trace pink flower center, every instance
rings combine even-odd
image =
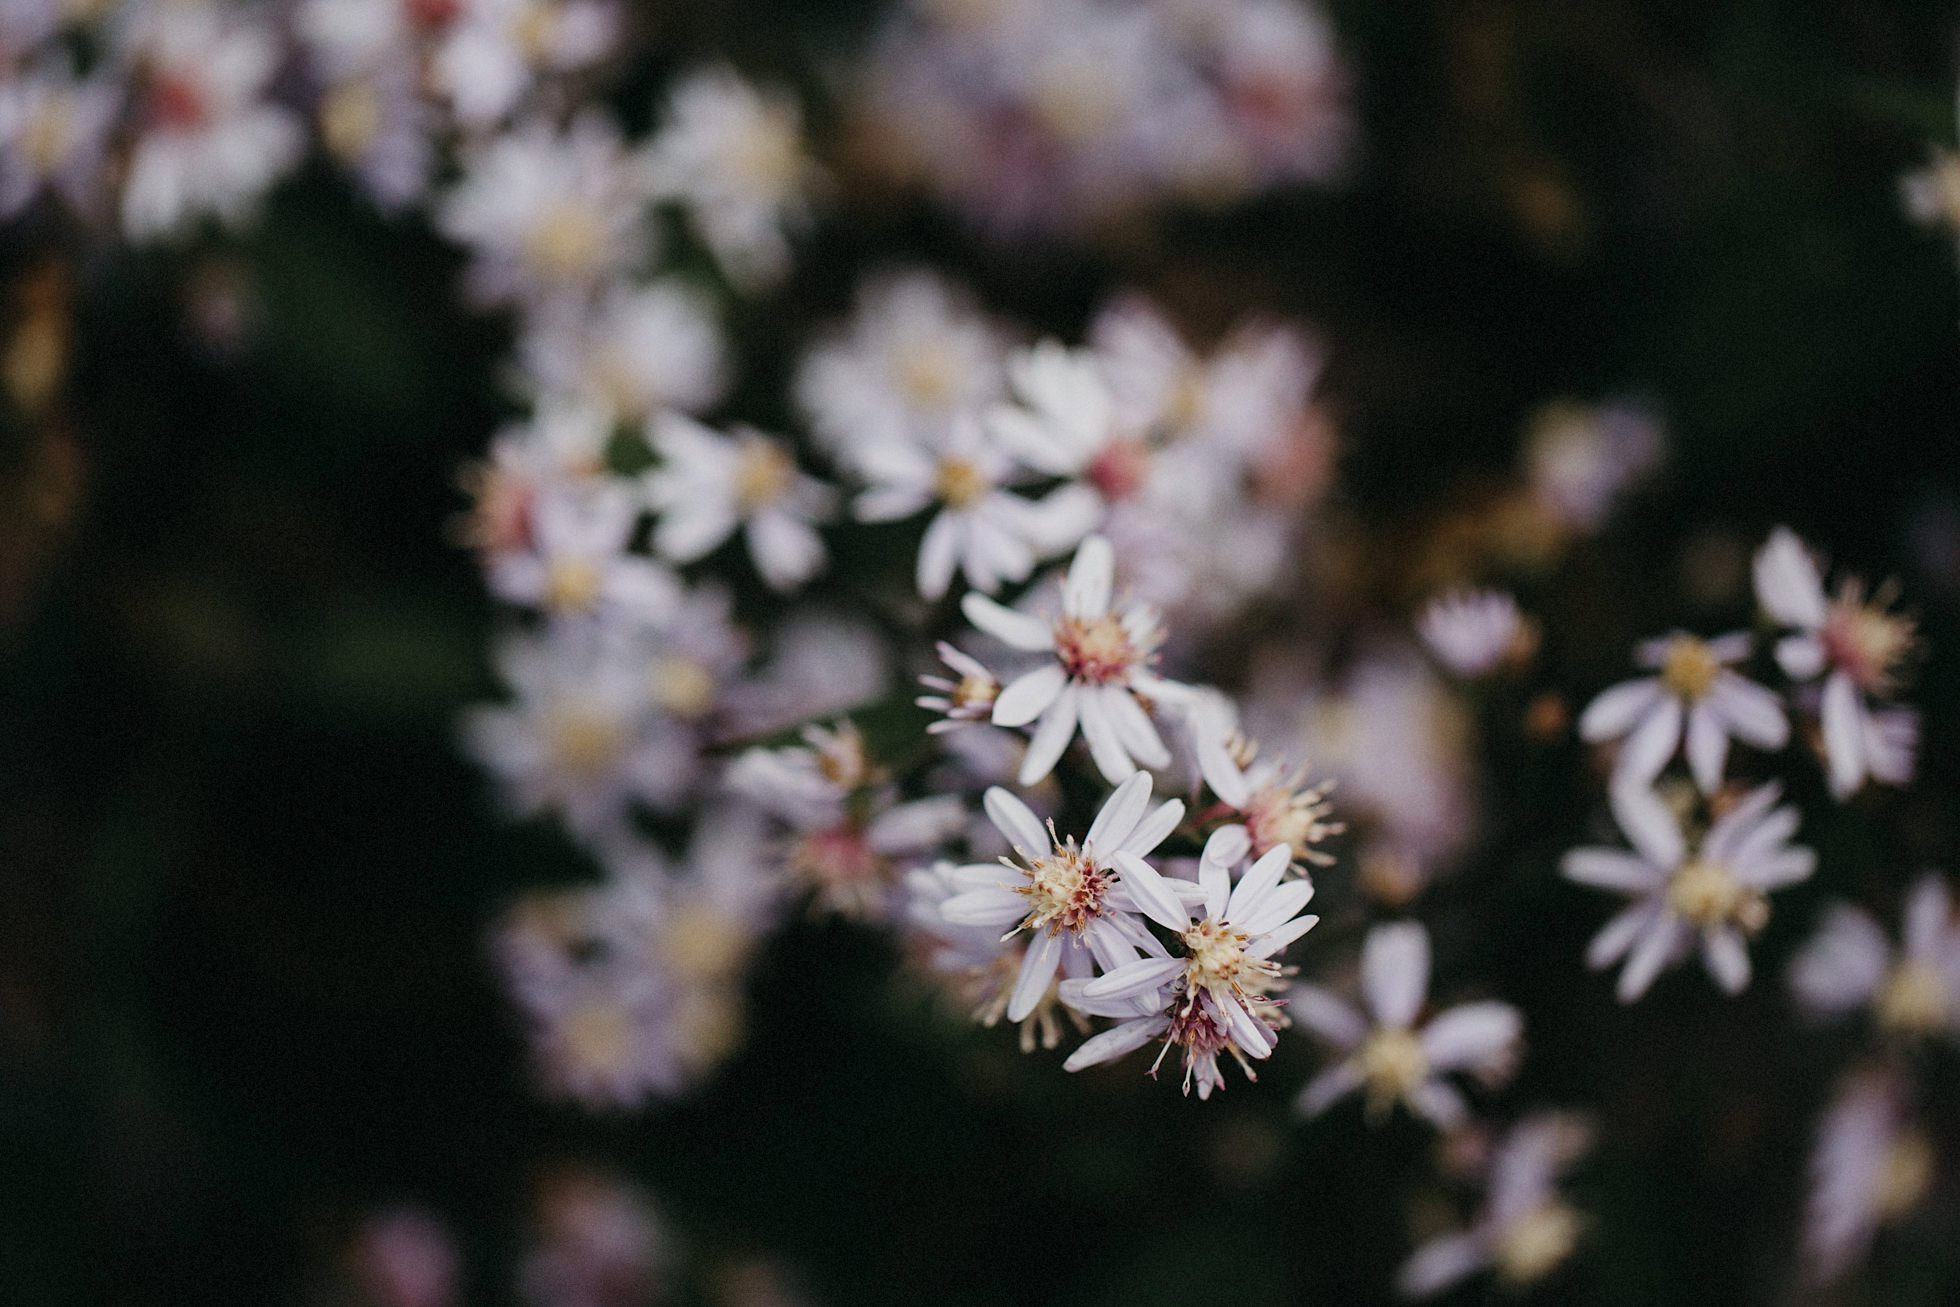
[[[1915,644],[1915,625],[1912,619],[1887,612],[1882,595],[1867,605],[1860,587],[1852,583],[1842,587],[1830,606],[1821,638],[1831,664],[1845,672],[1860,689],[1873,694],[1887,694],[1895,687],[1897,670]]]
[[[1086,478],[1104,499],[1114,502],[1131,498],[1142,488],[1150,466],[1149,451],[1140,441],[1118,438],[1106,444],[1086,470]]]
[[[194,131],[208,122],[208,106],[202,89],[193,78],[177,73],[159,73],[151,82],[148,98],[148,113],[151,122],[159,128],[172,131]]]
[[[1096,685],[1122,682],[1143,659],[1146,651],[1138,649],[1121,622],[1110,614],[1094,618],[1062,618],[1055,624],[1054,639],[1056,653],[1066,673],[1074,680]]]

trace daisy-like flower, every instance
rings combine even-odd
[[[486,304],[515,303],[536,311],[565,312],[640,261],[650,250],[651,238],[645,219],[646,180],[642,166],[626,152],[616,123],[604,113],[588,109],[561,132],[543,119],[528,120],[471,151],[465,158],[463,178],[439,199],[435,216],[438,227],[473,253],[468,278],[472,292]]]
[[[1488,1266],[1508,1289],[1523,1290],[1545,1279],[1569,1259],[1586,1229],[1586,1219],[1561,1196],[1558,1186],[1562,1174],[1578,1159],[1590,1141],[1590,1129],[1568,1114],[1543,1112],[1526,1118],[1501,1140],[1491,1160],[1485,1205],[1467,1230],[1437,1236],[1418,1248],[1398,1273],[1396,1287],[1403,1296],[1416,1299],[1434,1297]]]
[[[517,698],[507,705],[474,707],[462,723],[466,748],[499,782],[509,805],[519,817],[554,811],[572,834],[602,847],[620,837],[634,802],[672,808],[691,788],[701,767],[696,742],[689,732],[676,730],[650,693],[645,665],[589,629],[559,627],[544,635],[521,634],[508,637],[495,652],[498,670]]]
[[[1702,793],[1712,794],[1721,783],[1732,738],[1765,750],[1779,750],[1788,740],[1788,721],[1776,696],[1732,669],[1752,651],[1750,635],[1740,632],[1706,640],[1681,632],[1642,643],[1636,650],[1636,663],[1657,673],[1614,685],[1595,698],[1579,719],[1579,734],[1592,743],[1623,739],[1612,777],[1616,788],[1649,787],[1684,744],[1689,768]]]
[[[1536,635],[1511,595],[1493,590],[1454,591],[1429,602],[1418,622],[1419,633],[1432,655],[1451,673],[1464,679],[1478,679],[1528,655]]]
[[[1498,1001],[1473,1002],[1448,1008],[1419,1024],[1427,997],[1431,957],[1428,933],[1419,923],[1399,922],[1372,927],[1363,943],[1360,984],[1365,1013],[1331,991],[1309,984],[1295,984],[1289,996],[1290,1016],[1343,1056],[1343,1060],[1313,1077],[1297,1100],[1297,1109],[1312,1118],[1358,1089],[1364,1092],[1368,1119],[1379,1122],[1398,1104],[1448,1130],[1465,1119],[1469,1110],[1461,1092],[1445,1077],[1465,1071],[1490,1078],[1509,1071],[1522,1035],[1523,1021],[1516,1008]]]
[[[996,698],[991,721],[1006,728],[1036,724],[1018,782],[1027,787],[1048,776],[1079,727],[1103,776],[1113,784],[1131,777],[1140,762],[1144,767],[1166,767],[1171,758],[1143,703],[1177,700],[1189,693],[1184,686],[1161,679],[1148,669],[1163,638],[1154,609],[1136,603],[1112,610],[1114,555],[1106,539],[1092,535],[1078,548],[1062,590],[1062,615],[1052,623],[1009,609],[977,592],[964,596],[962,610],[975,626],[1017,650],[1050,654],[1054,659],[1012,681]]]
[[[1841,578],[1835,594],[1828,595],[1815,560],[1795,534],[1779,526],[1755,557],[1754,575],[1758,601],[1771,619],[1796,631],[1777,642],[1776,657],[1783,670],[1799,683],[1823,679],[1818,711],[1831,790],[1838,799],[1848,798],[1870,780],[1899,785],[1912,779],[1918,732],[1917,716],[1911,709],[1874,706],[1897,693],[1901,666],[1916,648],[1914,620],[1889,611],[1892,594],[1885,587],[1869,597],[1858,578]]]
[[[698,414],[722,399],[729,381],[726,344],[707,299],[678,281],[666,280],[644,285],[619,285],[609,288],[589,315],[534,320],[518,345],[526,389],[534,393],[572,395],[618,423],[638,425],[665,409]]]
[[[421,25],[441,29],[443,35],[433,57],[430,78],[437,90],[448,99],[459,123],[477,131],[496,125],[522,106],[541,77],[573,74],[596,64],[617,46],[621,16],[617,5],[601,0],[415,0],[411,7],[434,11]]]
[[[1004,489],[1017,470],[1014,460],[985,435],[976,419],[956,417],[936,449],[897,441],[860,450],[857,469],[870,486],[855,499],[852,512],[862,522],[896,521],[936,507],[919,547],[915,581],[922,597],[936,601],[945,595],[957,570],[974,589],[991,594],[1005,582],[1025,581],[1040,554],[1072,533],[1078,540],[1094,521],[1066,497],[1054,496],[1039,504]]]
[[[1060,992],[1067,1003],[1092,1014],[1128,1018],[1082,1045],[1064,1064],[1071,1071],[1111,1061],[1156,1038],[1185,1050],[1185,1093],[1195,1085],[1201,1101],[1223,1083],[1217,1054],[1230,1051],[1250,1081],[1257,1078],[1246,1059],[1265,1059],[1276,1045],[1274,1029],[1282,1023],[1273,994],[1286,982],[1279,955],[1320,920],[1300,913],[1315,891],[1307,878],[1286,879],[1292,850],[1278,845],[1252,864],[1234,887],[1230,867],[1242,858],[1245,840],[1234,832],[1214,833],[1199,861],[1199,901],[1182,900],[1170,884],[1133,854],[1117,858],[1142,913],[1176,936],[1182,951],[1171,957],[1142,957],[1095,978],[1065,981]],[[1128,1015],[1138,1004],[1148,1007],[1145,1016]]]
[[[1210,694],[1195,695],[1186,713],[1188,735],[1202,779],[1220,801],[1219,807],[1201,815],[1201,822],[1221,817],[1231,824],[1222,828],[1242,831],[1249,854],[1258,858],[1277,846],[1288,846],[1302,862],[1330,865],[1333,858],[1317,846],[1346,829],[1342,823],[1332,820],[1332,780],[1309,784],[1306,765],[1291,765],[1279,757],[1260,757],[1261,745],[1237,732],[1226,707]]]
[[[130,60],[144,71],[133,109],[137,130],[121,195],[122,226],[131,240],[142,241],[177,235],[206,214],[234,227],[250,216],[267,190],[299,161],[304,137],[297,117],[266,95],[280,55],[272,31],[235,11],[228,14],[216,6],[166,2],[147,9],[131,30]]]
[[[994,438],[1020,462],[1046,475],[1076,482],[1106,504],[1120,502],[1140,492],[1148,478],[1152,449],[1142,440],[1119,430],[1114,400],[1096,357],[1090,351],[1069,349],[1049,339],[1009,360],[1008,375],[1017,404],[996,406],[988,415],[988,428]]]
[[[942,640],[936,647],[939,658],[958,679],[932,675],[920,676],[920,683],[935,693],[915,698],[915,705],[942,715],[926,727],[928,733],[939,734],[965,723],[988,720],[1000,691],[1000,682],[985,665]]]
[[[640,513],[639,503],[628,487],[609,480],[545,490],[529,508],[528,547],[500,552],[489,559],[489,587],[498,598],[544,612],[555,619],[604,619],[658,626],[672,617],[680,598],[678,582],[664,566],[628,551]]]
[[[796,395],[825,451],[843,465],[854,468],[862,452],[889,444],[933,447],[957,416],[977,412],[999,395],[1002,384],[1002,344],[999,331],[961,294],[931,271],[910,270],[869,282],[859,290],[855,312],[844,332],[813,347],[802,361],[795,382]]]
[[[856,728],[846,720],[831,728],[805,727],[802,746],[747,750],[729,769],[726,786],[784,823],[791,831],[781,859],[792,879],[810,890],[819,909],[875,921],[889,916],[906,861],[924,858],[959,833],[968,821],[967,807],[958,796],[938,796],[898,803],[882,772],[873,763]]]
[[[488,457],[464,470],[459,481],[473,504],[458,533],[462,543],[480,552],[489,565],[505,554],[535,549],[535,510],[546,495],[559,492],[577,493],[601,485],[610,430],[602,415],[587,406],[550,398],[541,400],[528,421],[507,426],[492,439]]]
[[[1869,1007],[1879,1028],[1893,1035],[1916,1039],[1937,1034],[1960,1035],[1960,925],[1955,922],[1950,891],[1941,875],[1929,871],[1914,884],[1905,900],[1900,949],[1894,950],[1880,925],[1865,911],[1841,902],[1829,908],[1817,933],[1793,961],[1789,978],[1793,991],[1804,1006],[1816,1014],[1839,1016]]]
[[[1915,1119],[1905,1086],[1891,1073],[1867,1071],[1852,1074],[1821,1122],[1810,1163],[1811,1186],[1804,1219],[1802,1250],[1807,1274],[1813,1284],[1828,1284],[1841,1278],[1866,1255],[1879,1231],[1912,1216],[1930,1193],[1939,1163],[1932,1137]]]
[[[658,516],[653,540],[656,551],[677,564],[695,561],[715,549],[740,529],[757,570],[770,587],[785,592],[801,586],[823,568],[827,555],[814,524],[831,516],[836,498],[831,488],[800,470],[788,449],[779,441],[748,428],[735,428],[726,436],[679,414],[666,414],[653,422],[647,438],[662,462],[642,480],[647,500]]]
[[[1015,860],[959,867],[953,874],[961,891],[940,903],[940,915],[950,924],[1008,931],[1004,944],[1021,931],[1029,932],[1027,948],[1006,1009],[1007,1020],[1020,1022],[1037,1008],[1068,955],[1084,950],[1106,971],[1116,970],[1142,952],[1162,956],[1162,947],[1135,916],[1143,898],[1170,895],[1165,882],[1143,861],[1176,827],[1185,812],[1183,802],[1172,799],[1152,810],[1150,779],[1140,773],[1116,788],[1096,817],[1080,845],[1043,826],[1026,804],[998,786],[987,790],[983,802],[987,814],[1015,851]]]
[[[0,89],[0,221],[21,212],[43,194],[57,194],[72,211],[85,217],[93,213],[104,182],[103,153],[120,102],[116,88],[105,78],[77,78],[65,56],[52,56],[12,71]]]
[[[1770,893],[1809,878],[1816,865],[1813,850],[1788,843],[1800,822],[1795,807],[1777,804],[1781,788],[1773,783],[1756,788],[1715,821],[1691,850],[1675,816],[1650,792],[1615,794],[1614,812],[1633,847],[1632,851],[1590,846],[1568,852],[1560,868],[1575,883],[1626,895],[1633,901],[1596,934],[1587,952],[1587,964],[1597,971],[1625,960],[1616,989],[1621,1003],[1632,1003],[1644,994],[1661,971],[1677,964],[1698,947],[1705,967],[1725,992],[1736,994],[1748,985],[1752,971],[1747,943],[1768,922]]]
[[[335,162],[348,169],[378,207],[387,212],[398,212],[426,200],[437,159],[438,115],[421,94],[414,61],[398,57],[324,86],[315,111],[315,125],[321,143]]]
[[[725,66],[695,71],[680,79],[670,92],[665,123],[651,145],[651,165],[658,194],[682,204],[693,226],[732,280],[752,289],[775,282],[788,270],[790,256],[788,233],[806,221],[808,193],[816,181],[816,170],[803,147],[800,111],[795,101],[782,93],[760,91]]]
[[[973,1019],[990,1030],[1006,1015],[1029,943],[1024,932],[1004,946],[996,928],[955,925],[944,920],[939,905],[964,891],[952,863],[942,862],[906,873],[906,924],[925,944],[925,963],[932,973],[952,985],[958,997],[968,1005]],[[1085,1016],[1061,1000],[1057,984],[1053,982],[1018,1026],[1020,1051],[1031,1052],[1037,1047],[1050,1050],[1059,1046],[1065,1021],[1085,1036],[1091,1028]],[[1087,973],[1092,962],[1085,950],[1066,950],[1059,971],[1064,979]]]

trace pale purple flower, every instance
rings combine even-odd
[[[1140,921],[1141,897],[1163,889],[1162,877],[1135,874],[1142,862],[1176,827],[1185,812],[1182,801],[1170,800],[1152,810],[1149,776],[1139,773],[1118,787],[1102,807],[1079,847],[1072,836],[1064,841],[1017,798],[997,786],[984,795],[985,811],[1015,851],[1015,860],[959,867],[953,874],[961,891],[940,903],[941,917],[950,924],[1029,933],[1029,943],[1006,1010],[1007,1020],[1021,1022],[1040,1003],[1068,953],[1085,951],[1105,971],[1116,969],[1140,955],[1165,956],[1162,947]]]
[[[1739,632],[1707,640],[1679,632],[1642,643],[1636,650],[1636,664],[1657,673],[1611,686],[1591,702],[1579,720],[1579,734],[1588,742],[1622,741],[1612,777],[1615,787],[1648,787],[1684,745],[1689,769],[1701,791],[1711,795],[1721,783],[1732,738],[1765,750],[1779,749],[1788,741],[1789,725],[1777,696],[1732,669],[1753,650],[1750,635]]]
[[[1624,961],[1616,990],[1621,1003],[1631,1003],[1643,995],[1661,971],[1678,964],[1698,948],[1707,970],[1725,992],[1736,995],[1748,985],[1752,971],[1747,943],[1768,921],[1770,893],[1810,878],[1817,862],[1813,850],[1788,843],[1800,824],[1796,808],[1777,804],[1781,788],[1773,782],[1757,788],[1716,820],[1691,851],[1676,818],[1652,792],[1620,791],[1614,795],[1614,812],[1633,850],[1587,847],[1568,852],[1560,866],[1565,877],[1577,883],[1625,895],[1632,901],[1595,936],[1587,952],[1587,964],[1597,971]]]
[[[1155,703],[1180,699],[1187,689],[1158,677],[1149,669],[1162,638],[1153,609],[1141,604],[1113,607],[1113,553],[1106,539],[1092,535],[1077,550],[1062,591],[1062,615],[1051,624],[970,591],[961,609],[973,624],[1016,650],[1051,654],[1053,658],[1009,683],[994,703],[993,723],[1012,728],[1036,723],[1019,783],[1030,786],[1048,775],[1080,728],[1101,774],[1113,784],[1129,778],[1138,767],[1166,767],[1171,757],[1140,698]]]
[[[1826,911],[1818,931],[1792,962],[1789,978],[1794,993],[1806,1008],[1819,1015],[1839,1016],[1869,1008],[1880,1029],[1903,1036],[1960,1035],[1960,925],[1955,922],[1950,891],[1940,874],[1928,871],[1913,884],[1905,897],[1900,945],[1896,950],[1872,915],[1846,903],[1835,904]]]
[[[1425,607],[1417,625],[1425,646],[1443,667],[1456,676],[1474,680],[1491,674],[1517,655],[1523,642],[1529,639],[1529,628],[1513,595],[1493,590],[1459,590],[1437,597]]]
[[[611,480],[595,479],[589,482],[547,487],[537,492],[529,508],[527,546],[504,550],[487,559],[490,591],[502,600],[541,611],[554,619],[598,619],[655,626],[672,619],[680,600],[679,582],[665,566],[628,551],[642,508],[629,487]]]
[[[738,427],[724,435],[680,414],[669,413],[653,421],[648,432],[649,443],[662,461],[642,479],[647,500],[657,515],[653,544],[657,553],[678,564],[702,559],[739,530],[758,573],[771,588],[782,591],[796,590],[821,570],[828,556],[814,524],[830,518],[837,498],[831,488],[800,470],[785,444],[750,428]]]
[[[1431,958],[1428,932],[1417,922],[1398,922],[1373,927],[1363,943],[1360,981],[1362,1010],[1325,988],[1297,984],[1290,993],[1289,1014],[1343,1058],[1313,1078],[1297,1100],[1298,1111],[1314,1117],[1358,1089],[1364,1093],[1369,1120],[1380,1120],[1399,1103],[1445,1130],[1464,1121],[1468,1105],[1447,1076],[1466,1072],[1491,1077],[1509,1070],[1522,1035],[1523,1021],[1517,1009],[1500,1001],[1473,1002],[1445,1009],[1424,1022],[1420,1020],[1427,1000]]]
[[[1909,1217],[1923,1202],[1931,1189],[1939,1160],[1931,1137],[1915,1119],[1905,1086],[1891,1072],[1865,1071],[1852,1074],[1821,1121],[1810,1161],[1810,1191],[1804,1217],[1801,1249],[1808,1280],[1819,1285],[1838,1281],[1867,1254],[1880,1229]]]
[[[1869,780],[1904,785],[1913,775],[1918,735],[1918,715],[1910,708],[1880,708],[1873,703],[1896,694],[1901,666],[1916,645],[1914,621],[1889,611],[1890,595],[1884,588],[1870,597],[1856,578],[1842,578],[1834,595],[1827,595],[1818,565],[1795,533],[1779,526],[1755,557],[1754,573],[1758,602],[1775,623],[1796,629],[1776,644],[1776,660],[1794,681],[1823,680],[1818,708],[1830,786],[1835,797],[1846,799]]]
[[[999,681],[985,665],[942,640],[935,648],[940,658],[958,679],[932,675],[920,676],[921,684],[935,693],[915,698],[915,705],[942,715],[926,727],[929,733],[940,734],[963,723],[989,720],[1001,687]]]

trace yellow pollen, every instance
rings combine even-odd
[[[571,1061],[581,1067],[601,1072],[612,1072],[622,1067],[630,1053],[632,1044],[632,1026],[626,1014],[615,1004],[600,999],[581,1006],[567,1018],[564,1029],[564,1048]]]
[[[751,512],[775,502],[789,490],[795,475],[795,466],[788,454],[776,446],[764,441],[749,441],[742,449],[735,472],[735,492],[739,506],[746,512]]]
[[[935,487],[935,495],[950,507],[956,509],[967,508],[988,493],[989,483],[976,465],[970,460],[953,456],[941,458],[938,466]]]
[[[557,17],[551,5],[543,3],[527,4],[514,18],[510,30],[513,43],[529,63],[535,65],[543,63],[549,56],[557,25]]]
[[[1690,859],[1675,870],[1665,891],[1667,906],[1686,922],[1703,929],[1730,923],[1748,934],[1757,933],[1768,920],[1768,900],[1762,892],[1741,884],[1727,867],[1710,861]]]
[[[956,375],[955,365],[944,348],[932,342],[921,342],[904,347],[894,363],[900,388],[916,407],[931,410],[944,408],[954,394]]]
[[[694,718],[704,715],[713,705],[715,697],[715,684],[713,676],[699,661],[681,656],[664,656],[654,660],[651,676],[651,695],[657,705],[681,717]]]
[[[1924,1036],[1937,1032],[1946,1024],[1949,1002],[1944,979],[1934,967],[1924,961],[1908,960],[1896,967],[1883,985],[1876,1003],[1878,1023],[1887,1031],[1904,1036]]]
[[[572,201],[563,201],[548,208],[531,227],[525,239],[525,255],[532,266],[542,277],[557,281],[578,281],[590,276],[598,267],[604,254],[605,238],[599,221],[590,210]]]
[[[597,606],[602,593],[603,577],[597,566],[589,560],[581,558],[566,558],[553,561],[548,571],[545,587],[545,603],[552,611],[560,613],[588,613]]]
[[[801,154],[798,136],[793,127],[779,115],[772,114],[752,120],[729,151],[732,171],[746,182],[753,191],[770,196],[785,194],[793,188],[800,168]]]
[[[1401,1029],[1381,1029],[1372,1034],[1363,1045],[1359,1055],[1366,1088],[1368,1112],[1376,1116],[1383,1114],[1397,1101],[1404,1099],[1426,1080],[1429,1068],[1428,1058],[1418,1038],[1409,1031]]]
[[[667,969],[687,979],[698,981],[714,981],[732,976],[747,958],[749,935],[728,914],[707,906],[695,904],[686,906],[674,912],[662,923],[654,942],[658,961]]]
[[[1246,935],[1231,928],[1228,924],[1208,919],[1184,931],[1183,938],[1187,951],[1187,979],[1192,988],[1232,987],[1240,970],[1249,960],[1245,954]]]
[[[1545,1202],[1504,1228],[1493,1248],[1493,1262],[1501,1278],[1515,1288],[1535,1283],[1567,1260],[1577,1244],[1585,1223],[1579,1214],[1563,1202],[1553,1199]]]
[[[620,757],[626,743],[624,731],[610,716],[583,709],[568,709],[560,712],[550,724],[548,732],[551,754],[561,769],[575,776],[586,778],[596,777],[611,769]]]
[[[1897,671],[1916,644],[1916,624],[1911,618],[1887,612],[1888,595],[1882,591],[1867,603],[1861,585],[1855,581],[1843,582],[1829,607],[1822,638],[1832,662],[1868,693],[1884,695],[1897,688]]]
[[[1691,701],[1698,700],[1706,694],[1722,669],[1722,665],[1705,642],[1690,636],[1681,636],[1672,640],[1667,648],[1661,670],[1661,678],[1667,689],[1683,700]]]
[[[1097,684],[1121,680],[1142,658],[1142,653],[1135,647],[1121,622],[1111,614],[1100,617],[1083,619],[1063,617],[1055,624],[1054,641],[1058,657],[1070,678]]]
[[[1931,1140],[1921,1130],[1908,1130],[1901,1133],[1890,1145],[1883,1160],[1874,1197],[1882,1221],[1894,1222],[1911,1213],[1924,1198],[1931,1187],[1936,1167],[1936,1156]]]
[[[1064,928],[1079,934],[1101,914],[1111,878],[1071,843],[1057,848],[1051,856],[1036,859],[1024,873],[1029,883],[1015,888],[1030,900],[1030,910],[1019,926],[1031,929],[1048,928],[1051,932]]]
[[[365,81],[354,81],[338,87],[325,97],[319,109],[319,126],[326,149],[342,161],[351,161],[363,155],[375,139],[382,125],[382,110],[380,100],[372,85]]]

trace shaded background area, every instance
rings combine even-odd
[[[505,824],[451,741],[456,709],[495,693],[483,655],[493,616],[470,558],[445,538],[457,470],[503,414],[494,371],[504,329],[455,305],[456,258],[423,230],[377,221],[334,178],[315,172],[277,193],[262,230],[238,246],[76,264],[71,416],[58,431],[6,428],[0,635],[0,1298],[37,1303],[295,1302],[361,1212],[406,1197],[442,1213],[464,1239],[475,1302],[506,1302],[529,1184],[564,1159],[614,1157],[647,1182],[702,1265],[766,1253],[829,1303],[1377,1302],[1408,1244],[1408,1182],[1428,1171],[1429,1136],[1405,1120],[1369,1133],[1352,1106],[1307,1129],[1284,1115],[1311,1062],[1294,1040],[1261,1079],[1202,1106],[1123,1067],[1081,1078],[952,1022],[895,977],[886,944],[840,925],[792,929],[758,972],[747,1049],[690,1101],[609,1122],[538,1102],[480,944],[485,921],[519,889],[590,873],[550,830]],[[1862,572],[1902,577],[1931,643],[1915,691],[1927,714],[1921,783],[1806,829],[1825,856],[1818,883],[1779,900],[1754,989],[1738,1002],[1677,982],[1628,1012],[1577,961],[1602,909],[1552,873],[1598,806],[1581,750],[1569,744],[1489,761],[1492,829],[1443,901],[1473,905],[1478,928],[1439,936],[1443,961],[1526,1009],[1532,1042],[1513,1100],[1597,1105],[1604,1137],[1577,1190],[1598,1224],[1579,1265],[1544,1301],[1771,1302],[1784,1295],[1808,1132],[1846,1047],[1793,1021],[1773,975],[1828,894],[1863,894],[1929,860],[1958,867],[1960,492],[1953,243],[1902,218],[1895,178],[1952,135],[1953,18],[1944,5],[1334,4],[1359,83],[1367,156],[1346,192],[1270,199],[1098,251],[989,248],[934,215],[865,197],[823,225],[789,288],[733,324],[749,416],[786,423],[781,381],[796,343],[843,309],[866,267],[924,258],[972,280],[992,307],[1071,337],[1112,288],[1143,286],[1202,331],[1264,307],[1316,324],[1333,350],[1327,388],[1342,422],[1342,504],[1369,538],[1403,543],[1513,461],[1521,429],[1545,400],[1642,391],[1667,415],[1674,458],[1649,493],[1534,598],[1560,682],[1583,696],[1620,673],[1630,641],[1675,623],[1746,622],[1746,548],[1784,520]],[[869,21],[870,7],[748,4],[675,18],[675,45],[806,80]],[[1960,1294],[1960,1211],[1950,1167],[1931,1216],[1883,1250],[1871,1301],[1942,1303]],[[1383,621],[1405,621],[1410,594],[1363,577]],[[3,237],[5,284],[29,284],[30,242]],[[651,67],[620,88],[628,114],[645,112]]]

